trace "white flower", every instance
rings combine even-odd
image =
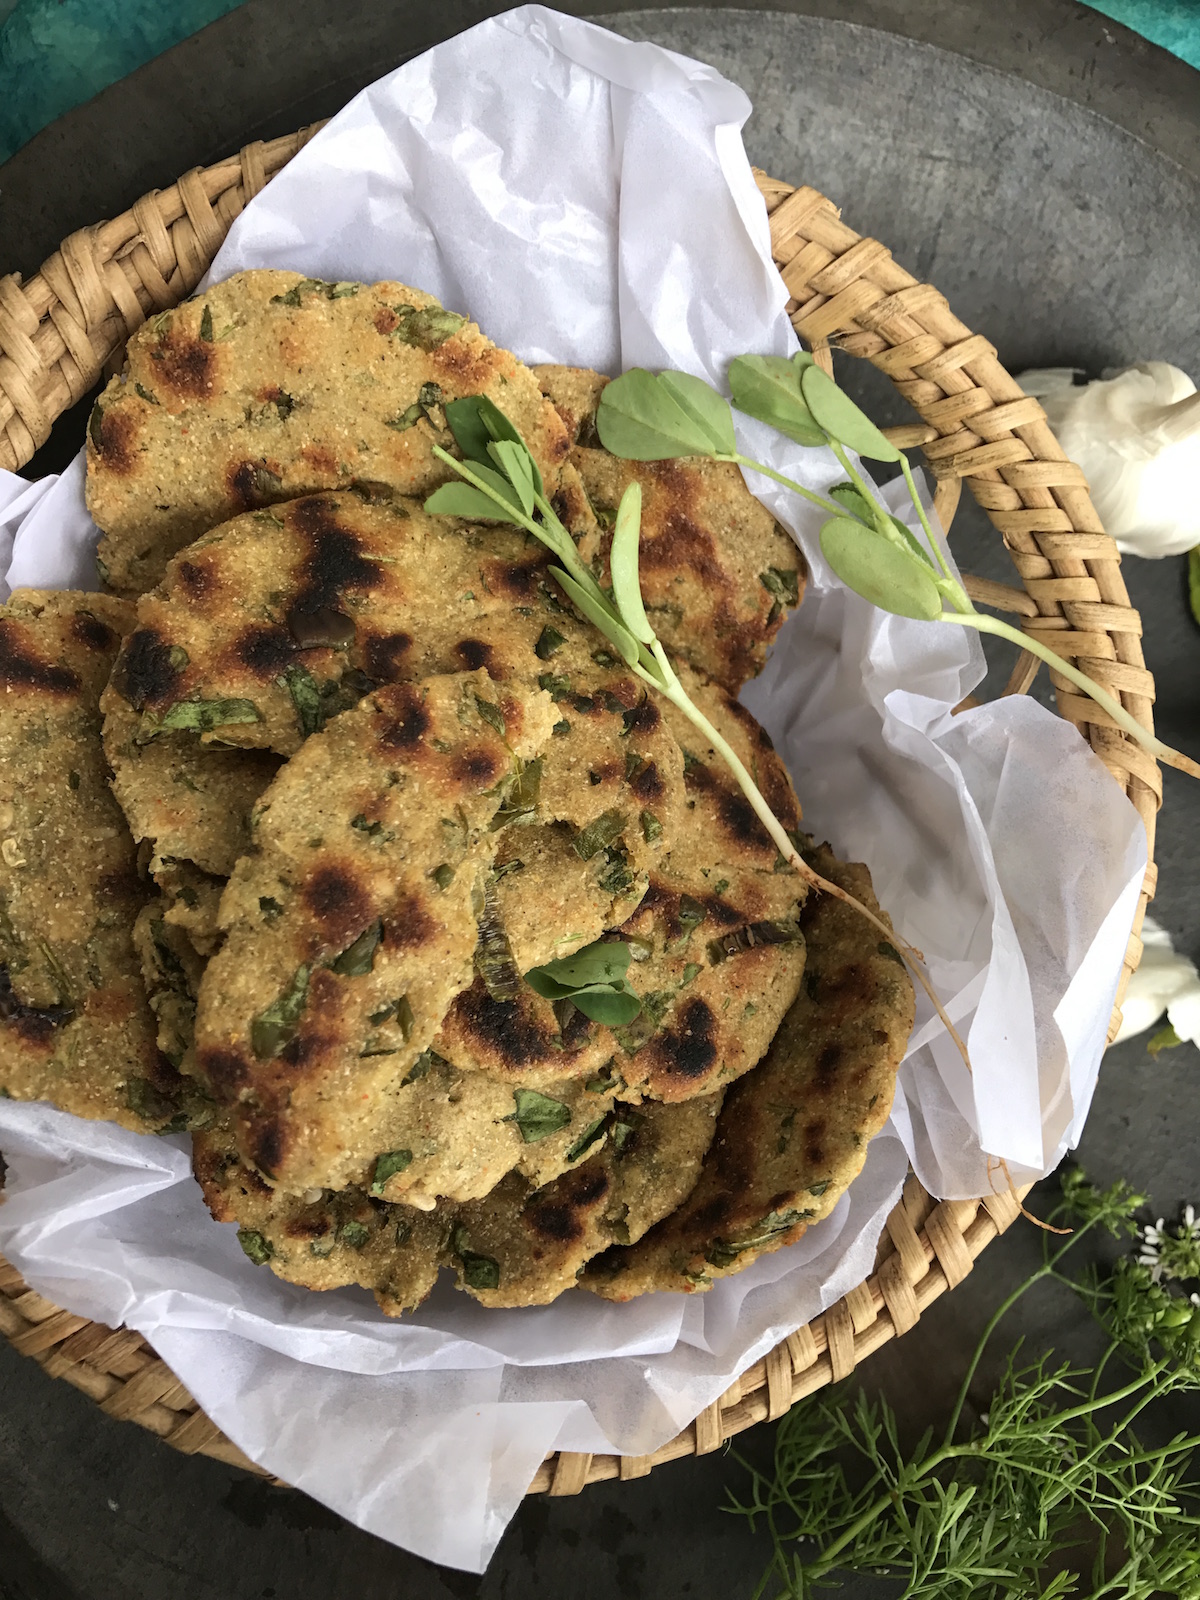
[[[1091,382],[1077,382],[1079,375],[1070,368],[1027,370],[1018,380],[1026,392],[1040,398],[1051,426],[1067,455],[1083,468],[1100,519],[1124,553],[1153,557],[1179,555],[1200,544],[1200,498],[1193,487],[1200,472],[1200,394],[1187,374],[1163,361],[1148,361]]]
[[[1154,1025],[1165,1012],[1179,1039],[1200,1045],[1200,974],[1192,961],[1174,952],[1170,937],[1151,917],[1146,916],[1141,936],[1145,947],[1140,965],[1131,979],[1122,1005],[1123,1021],[1115,1042],[1120,1042],[1137,1035]]]

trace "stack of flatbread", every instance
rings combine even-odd
[[[803,892],[718,756],[690,721],[631,674],[551,580],[546,549],[518,528],[426,514],[424,499],[452,474],[433,449],[457,450],[443,408],[461,396],[487,395],[519,429],[583,558],[604,584],[616,506],[630,481],[643,486],[642,587],[647,610],[695,702],[748,766],[775,813],[820,870],[877,911],[868,875],[803,837],[794,790],[766,735],[736,700],[804,586],[795,547],[729,466],[690,460],[636,465],[607,455],[594,430],[603,377],[561,366],[530,370],[427,295],[399,284],[328,283],[265,270],[241,274],[144,325],[90,418],[87,488],[108,594],[18,591],[0,617],[0,1092],[149,1132],[192,1131],[196,1175],[214,1218],[236,1224],[248,1256],[313,1289],[360,1283],[393,1315],[419,1304],[445,1266],[485,1305],[543,1304],[576,1284],[614,1300],[656,1289],[695,1290],[790,1241],[833,1207],[887,1116],[912,1017],[912,988],[896,951],[851,907]],[[526,981],[534,968],[604,945],[619,945],[638,1014],[610,1024]]]

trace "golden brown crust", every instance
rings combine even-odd
[[[464,395],[487,394],[511,417],[552,486],[566,450],[566,431],[527,368],[486,339],[472,322],[441,309],[433,297],[401,284],[322,284],[289,272],[262,270],[239,273],[190,301],[150,319],[128,343],[126,371],[108,385],[91,416],[88,445],[88,506],[104,535],[99,554],[114,589],[141,594],[160,580],[169,558],[198,535],[249,509],[356,482],[385,484],[422,497],[450,475],[431,450],[452,444],[441,403]]]

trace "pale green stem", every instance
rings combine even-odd
[[[957,588],[959,587],[944,557],[939,543],[934,534],[925,512],[906,456],[901,452],[899,458],[900,463],[911,498],[931,549],[945,577]],[[967,610],[974,610],[968,598],[963,594]]]
[[[943,612],[939,620],[970,627],[1011,641],[1045,661],[1078,687],[1106,711],[1116,724],[1131,735],[1144,749],[1162,762],[1200,779],[1200,763],[1166,745],[1144,727],[1110,694],[1035,637],[989,615],[972,611],[968,614]]]
[[[876,518],[876,528],[893,542],[901,543],[884,510],[880,505],[862,476],[853,465],[849,457],[839,442],[828,435],[830,448],[858,492],[872,509]]]
[[[750,458],[738,454],[734,456],[713,456],[714,460],[729,461],[763,475],[805,499],[819,508],[835,516],[846,516],[845,509],[834,502],[809,489],[763,464]]]

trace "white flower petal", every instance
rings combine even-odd
[[[1123,1021],[1115,1043],[1132,1037],[1152,1027],[1166,1011],[1180,1039],[1200,1043],[1200,973],[1193,962],[1174,951],[1169,934],[1147,915],[1142,930],[1144,949],[1141,963],[1131,979],[1122,1005]]]

